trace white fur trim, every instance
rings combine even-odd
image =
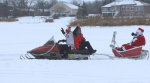
[[[122,47],[123,51],[126,51],[125,47]]]
[[[133,41],[131,42],[135,42],[137,39],[137,38],[135,38],[131,40]]]
[[[139,35],[143,35],[142,34],[141,30],[140,30],[135,31],[139,33]]]

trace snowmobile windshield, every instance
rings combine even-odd
[[[45,44],[45,45],[54,44],[54,41],[47,41]]]
[[[50,40],[45,43],[45,45],[54,44],[55,42],[54,38],[53,36]]]

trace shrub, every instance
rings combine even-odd
[[[54,22],[53,19],[46,19],[45,23],[46,22]]]
[[[18,21],[18,19],[12,18],[8,19],[0,19],[0,22],[13,22]]]
[[[80,26],[123,26],[138,25],[150,25],[150,17],[141,16],[139,17],[117,17],[113,18],[115,17],[110,17],[106,16],[108,17],[94,16],[96,17],[91,16],[86,19],[77,19],[69,24],[71,25],[69,26],[76,26],[79,22],[80,24]]]

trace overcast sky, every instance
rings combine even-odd
[[[72,0],[60,0],[58,1],[63,1],[70,2]],[[84,2],[89,1],[96,1],[94,0],[79,0],[82,1],[86,1]],[[102,0],[100,0],[100,1],[101,1]]]
[[[79,1],[85,1],[86,2],[86,1],[95,1],[95,0],[79,0]],[[70,2],[71,0],[58,0],[58,1],[67,1],[67,2]],[[122,0],[116,0],[116,1],[122,1]],[[98,1],[102,1],[102,0],[98,0]],[[126,0],[126,1],[129,1],[129,0]],[[125,1],[125,0],[124,0]]]

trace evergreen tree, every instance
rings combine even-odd
[[[6,0],[5,4],[5,8],[4,13],[6,18],[8,18],[9,14],[9,12],[8,1]]]
[[[135,0],[137,1],[146,2],[144,3],[149,3],[150,5],[150,0]]]
[[[84,1],[83,4],[80,6],[79,7],[77,14],[77,18],[83,18],[87,16],[88,15],[87,11],[87,7]]]
[[[87,16],[88,15],[87,12],[87,7],[84,1],[83,3],[83,17]]]
[[[106,5],[115,1],[117,0],[103,0],[103,5]]]
[[[3,3],[0,3],[0,16],[3,17],[8,18],[9,14],[9,12],[8,1],[7,0]]]

